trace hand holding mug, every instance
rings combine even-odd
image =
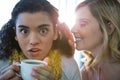
[[[3,69],[2,70],[0,73],[0,80],[21,80],[21,78],[18,74],[20,73],[20,69],[18,65],[17,67],[18,63],[19,62],[13,62],[13,64],[9,66],[8,66]]]
[[[42,67],[40,66],[47,66],[47,63],[44,61],[37,60],[29,59],[25,59],[27,60],[22,60],[20,65],[21,69],[21,75],[23,79],[24,80],[35,80],[36,79],[41,80],[46,80],[44,79],[40,79],[43,77],[41,75],[45,73],[43,73],[41,74]],[[36,70],[37,70],[37,71],[36,72]],[[46,72],[47,72],[47,71],[46,70]]]
[[[46,65],[42,65],[40,66],[36,66],[32,68],[32,73],[30,74],[34,77],[36,78],[34,79],[41,80],[54,80],[54,78],[51,67],[50,67]]]

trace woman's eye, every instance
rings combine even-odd
[[[86,26],[86,22],[79,22],[79,26],[83,27]]]
[[[48,29],[47,28],[43,28],[41,29],[40,30],[40,34],[44,35],[48,33]]]
[[[78,24],[82,27],[83,27],[87,24],[82,23]]]
[[[28,30],[26,29],[22,29],[19,31],[23,34],[27,34],[28,32]]]

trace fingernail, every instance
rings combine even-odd
[[[31,76],[34,76],[35,74],[32,70]]]
[[[33,70],[37,70],[37,67],[32,67]]]

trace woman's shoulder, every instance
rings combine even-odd
[[[70,57],[62,56],[62,65],[64,66],[68,66],[69,65],[70,66],[71,64],[71,67],[78,67],[78,65],[75,59],[73,58],[75,57]]]
[[[68,79],[66,80],[80,80],[80,73],[78,65],[74,58],[72,57],[69,58],[65,56],[62,56],[62,67],[63,73]]]

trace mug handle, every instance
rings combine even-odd
[[[21,66],[21,64],[19,63],[15,66]]]
[[[22,77],[21,74],[15,73],[16,76],[21,77]],[[15,66],[21,66],[21,64],[19,63]]]

